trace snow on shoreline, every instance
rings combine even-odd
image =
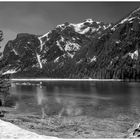
[[[23,129],[9,122],[6,122],[2,120],[0,120],[0,139],[10,139],[8,138],[13,139],[39,139],[37,138],[44,139],[53,139],[51,138],[58,139],[55,137],[48,136],[36,134],[35,132],[31,132]]]

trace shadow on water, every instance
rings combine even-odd
[[[116,117],[121,114],[134,116],[136,117],[140,115],[140,97],[139,95],[140,87],[139,83],[116,82],[101,82],[96,82],[43,82],[39,84],[38,82],[32,82],[24,83],[22,82],[14,83],[10,90],[10,94],[11,94],[10,98],[18,113],[23,113],[40,114],[43,118],[45,115],[74,116],[83,115],[87,116],[91,116],[103,118],[107,117],[108,118],[112,118]]]

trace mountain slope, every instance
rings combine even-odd
[[[88,19],[81,23],[75,24],[67,22],[63,24],[58,26],[44,35],[40,36],[25,34],[19,34],[15,40],[9,41],[5,48],[3,55],[4,60],[7,62],[9,67],[5,70],[4,74],[9,72],[14,73],[14,77],[39,77],[62,78],[89,78],[110,79],[114,78],[118,79],[133,79],[137,80],[140,79],[140,14],[140,8],[138,8],[125,17],[115,24],[105,24],[101,22],[96,22],[90,19]]]
[[[43,36],[39,36],[28,34],[18,34],[16,39],[8,42],[4,50],[3,55],[7,62],[9,67],[5,70],[4,74],[11,73],[21,73],[18,75],[26,75],[31,76],[38,75],[40,78],[41,74],[43,76],[49,77],[48,76],[58,77],[60,69],[64,66],[63,65],[69,61],[74,58],[75,54],[83,48],[92,41],[96,37],[101,35],[103,31],[104,31],[112,25],[110,24],[105,24],[101,22],[96,22],[90,19],[88,19],[84,21],[84,22],[76,24],[69,23],[67,22],[61,25],[59,25],[55,28],[44,35]],[[60,77],[63,75],[63,77],[68,76],[63,74]],[[54,73],[58,73],[57,75]]]
[[[137,9],[130,14],[112,27],[107,31],[109,32],[104,33],[97,39],[93,43],[87,50],[86,56],[91,55],[93,61],[92,62],[88,61],[84,67],[83,66],[82,62],[80,65],[82,65],[78,67],[75,69],[80,69],[80,71],[76,70],[72,77],[74,77],[78,75],[82,75],[81,77],[102,78],[106,78],[110,79],[114,78],[125,79],[140,79],[140,55],[139,57],[140,51],[140,9]],[[85,60],[83,63],[86,63],[84,62],[89,60],[87,56]],[[89,53],[92,52],[94,53]]]

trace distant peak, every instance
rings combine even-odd
[[[88,18],[87,20],[86,18],[84,22],[88,22],[92,23],[94,21],[92,19]]]

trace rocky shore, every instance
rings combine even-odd
[[[31,137],[40,138],[46,138],[44,137],[53,138],[53,137],[60,138],[134,138],[139,137],[138,133],[133,129],[135,124],[138,122],[135,122],[127,116],[120,115],[115,118],[117,119],[103,118],[103,119],[84,116],[75,116],[71,117],[67,116],[47,116],[43,119],[41,119],[41,116],[36,114],[21,114],[23,113],[17,114],[16,111],[12,108],[5,108],[3,107],[2,109],[4,113],[4,117],[0,118],[4,121],[0,121],[0,132],[4,131],[1,133],[0,138],[27,138]],[[10,134],[9,132],[14,130],[16,130],[15,131]],[[133,136],[133,135],[134,130],[135,132],[135,136]],[[8,131],[7,130],[7,126],[8,128],[9,126]]]

